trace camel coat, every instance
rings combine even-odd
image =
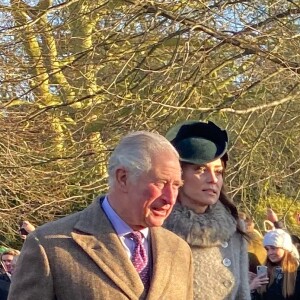
[[[92,204],[82,211],[42,226],[28,236],[23,246],[13,278],[8,299],[13,300],[102,300],[142,299],[153,300],[157,299],[188,300],[193,299],[192,290],[192,256],[188,245],[179,237],[163,228],[150,228],[152,259],[152,277],[148,295],[144,291],[144,287],[122,244],[109,221],[100,206],[98,198]]]

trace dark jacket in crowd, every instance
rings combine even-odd
[[[10,277],[4,272],[0,272],[0,300],[7,300],[8,296],[8,293],[11,281],[10,282]]]
[[[0,300],[6,300],[8,296],[8,293],[10,285],[10,281],[7,281],[0,279]]]
[[[256,292],[252,295],[252,299],[255,300],[300,300],[300,268],[299,266],[297,273],[297,275],[295,287],[295,291],[294,295],[287,298],[285,298],[282,294],[282,287],[283,277],[279,275],[274,281],[271,286],[268,287],[266,291],[261,295]]]

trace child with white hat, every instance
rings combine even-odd
[[[267,259],[265,264],[268,269],[268,276],[270,279],[269,283],[257,289],[256,293],[253,295],[253,299],[258,300],[274,299],[275,300],[300,300],[300,279],[299,256],[298,252],[292,242],[291,236],[288,233],[281,229],[274,229],[265,234],[263,242],[264,246],[267,251]]]

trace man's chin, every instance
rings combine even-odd
[[[153,216],[153,215],[146,218],[146,223],[148,227],[161,227],[163,224],[166,218],[167,217],[161,217]]]

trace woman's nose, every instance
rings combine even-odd
[[[209,182],[217,183],[218,179],[214,170],[207,170],[208,175],[209,179]]]

